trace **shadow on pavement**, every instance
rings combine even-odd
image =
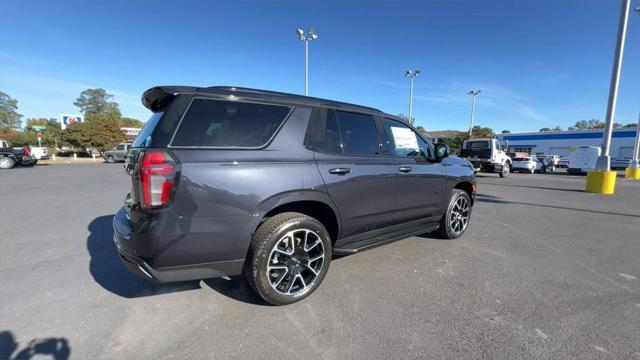
[[[51,338],[35,339],[30,341],[24,349],[18,351],[18,345],[12,332],[8,331],[0,331],[0,359],[5,360],[23,360],[47,358],[47,359],[64,360],[69,359],[71,351],[67,338]]]
[[[203,280],[209,287],[223,295],[235,300],[256,305],[271,306],[265,301],[254,291],[243,277],[239,276],[231,278],[228,280],[221,278],[216,278]]]
[[[584,193],[586,192],[582,189],[578,189],[558,188],[551,187],[535,186],[520,185],[512,184],[487,184],[490,185],[494,185],[502,187],[502,186],[507,187],[529,188],[533,189],[550,190],[568,192],[575,192]]]
[[[113,215],[96,217],[88,226],[90,233],[87,239],[87,249],[90,255],[90,272],[96,282],[105,289],[119,296],[127,298],[134,298],[195,289],[200,288],[199,281],[180,282],[176,283],[157,284],[142,278],[132,273],[122,264],[114,243],[112,225]]]
[[[640,218],[640,215],[629,214],[589,209],[574,208],[570,207],[542,204],[514,201],[503,200],[495,197],[490,197],[477,194],[476,199],[477,202],[495,203],[502,204],[510,204],[530,206],[542,207],[565,210],[593,213],[600,214],[620,216]]]

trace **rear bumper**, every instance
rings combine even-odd
[[[134,232],[131,223],[127,217],[127,214],[123,206],[114,217],[113,224],[114,234],[113,239],[122,262],[126,267],[134,273],[144,278],[157,282],[170,282],[190,280],[196,280],[226,276],[232,276],[241,274],[244,266],[244,259],[224,261],[220,261],[164,267],[153,267],[154,259],[142,256],[136,253],[137,246],[136,241],[149,241],[149,234],[138,234]]]

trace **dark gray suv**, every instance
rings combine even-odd
[[[232,87],[154,87],[143,94],[143,104],[154,113],[134,143],[124,166],[131,178],[131,191],[114,219],[114,239],[124,264],[139,275],[158,282],[178,281],[244,274],[251,285],[268,303],[279,305],[293,303],[306,297],[318,287],[327,273],[333,255],[353,253],[395,240],[435,230],[444,238],[458,238],[466,229],[470,219],[476,186],[473,169],[467,161],[448,156],[447,146],[431,143],[413,128],[396,117],[371,108],[333,101],[275,92]]]

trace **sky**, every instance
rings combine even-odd
[[[371,106],[391,114],[408,113],[409,80],[403,76],[405,69],[419,69],[423,72],[415,81],[413,114],[417,124],[429,130],[468,129],[471,106],[470,89],[479,89],[475,124],[490,127],[495,130],[536,131],[543,127],[568,127],[580,119],[605,119],[621,1],[601,0],[331,1],[194,1],[129,0],[81,1],[0,0],[0,90],[15,98],[24,117],[57,117],[62,113],[78,114],[73,102],[84,88],[104,87],[120,105],[123,116],[146,120],[151,113],[141,105],[140,96],[146,89],[159,85],[181,85],[200,86],[230,85],[296,93],[304,92],[304,44],[295,36],[296,27],[315,27],[320,37],[310,44],[309,94],[313,96]],[[637,122],[640,109],[640,14],[631,13],[615,121],[624,124]],[[633,0],[632,7],[640,6],[640,0]]]

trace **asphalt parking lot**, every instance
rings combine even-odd
[[[154,285],[129,273],[119,262],[112,240],[111,220],[129,186],[121,164],[46,165],[0,172],[0,202],[3,214],[0,226],[0,359],[32,349],[77,359],[124,359],[323,358],[327,359],[490,358],[640,358],[640,183],[618,179],[616,196],[583,193],[584,176],[514,174],[504,180],[494,175],[479,175],[479,193],[469,229],[460,240],[441,240],[425,234],[335,260],[321,288],[305,301],[286,307],[266,306],[241,279],[220,279],[164,285]]]

